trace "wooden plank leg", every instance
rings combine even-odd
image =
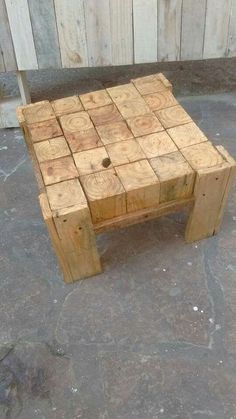
[[[194,191],[195,202],[193,208],[190,213],[186,229],[185,238],[187,242],[191,242],[215,235],[217,225],[219,225],[219,213],[222,219],[223,212],[221,211],[224,200],[225,192],[228,182],[231,168],[229,164],[226,163],[220,167],[198,170],[196,180]]]
[[[18,84],[20,92],[20,95],[22,100],[22,104],[24,105],[32,103],[31,102],[31,98],[28,83],[25,71],[18,71],[16,72]]]
[[[64,268],[65,282],[69,276],[66,268],[68,266],[72,281],[88,277],[97,274],[101,272],[101,265],[96,243],[96,239],[90,213],[86,199],[78,179],[74,179],[67,181],[52,185],[46,188],[51,209],[53,222],[57,236],[59,239],[59,246],[57,241],[54,237],[54,246],[59,247],[60,252],[57,251],[61,264]]]

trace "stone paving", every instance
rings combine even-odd
[[[37,197],[38,192],[30,161],[20,130],[0,130],[0,199],[1,203],[0,226],[0,287],[0,419],[6,419],[185,419],[236,419],[236,184],[231,195],[220,234],[210,239],[188,245],[183,240],[185,214],[171,216],[100,236],[98,242],[105,269],[104,274],[70,285],[64,285],[39,208]],[[236,93],[182,98],[181,103],[214,143],[223,145],[236,157]]]

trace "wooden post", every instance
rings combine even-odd
[[[30,104],[31,102],[31,98],[29,88],[25,71],[18,71],[16,72],[18,84],[20,92],[21,100],[22,98],[22,103],[23,105]]]
[[[47,194],[52,216],[46,219],[47,224],[52,241],[64,273],[65,281],[70,282],[97,274],[101,272],[101,267],[100,260],[96,245],[96,239],[87,202],[81,186],[77,178],[67,181],[58,183],[47,187]],[[42,204],[40,199],[41,208]],[[42,212],[45,214],[45,210]]]

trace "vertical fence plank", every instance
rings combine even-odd
[[[111,36],[110,21],[110,7],[109,0],[99,0],[99,2],[96,0],[86,0],[85,5],[86,27],[88,50],[88,57],[90,66],[102,66],[111,65],[112,63]]]
[[[180,59],[180,53],[181,31],[181,16],[182,0],[158,0],[158,12],[157,10],[158,18],[157,28],[158,32],[158,61],[175,61]]]
[[[19,70],[38,69],[38,66],[35,48],[32,30],[29,12],[27,0],[5,0],[10,27],[12,35],[13,43],[15,51],[17,64]]]
[[[32,27],[34,38],[36,52],[38,63],[39,68],[48,68],[52,67],[56,68],[61,67],[59,46],[56,22],[55,19],[55,13],[53,0],[28,0],[29,7]]]
[[[228,34],[229,26],[230,15],[231,5],[231,0],[207,0],[206,21],[205,32],[204,49],[203,58],[213,58],[224,57],[227,53]]]
[[[202,59],[203,53],[204,34],[205,22],[206,4],[206,0],[183,0],[182,15],[182,21],[181,44],[181,60]]]
[[[135,63],[153,62],[157,61],[157,0],[150,0],[146,2],[142,0],[133,0],[134,38],[134,59]]]
[[[236,0],[232,0],[232,3],[230,17],[229,31],[228,44],[228,54],[230,57],[235,56],[236,56]]]
[[[6,8],[4,0],[0,0],[0,19],[1,17],[0,26],[0,71],[13,71],[17,69],[16,61],[15,56],[9,24]]]
[[[77,67],[86,67],[88,64],[87,50],[85,22],[84,5],[84,0],[72,0],[68,1],[62,0],[55,0],[55,6],[58,31],[62,63],[62,67],[70,68]]]
[[[132,0],[110,0],[111,27],[112,54],[112,65],[133,64],[133,35],[132,24],[133,26],[132,17]]]

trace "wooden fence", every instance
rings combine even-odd
[[[236,0],[0,0],[0,71],[59,68],[118,65],[164,61],[193,60],[207,58],[228,57],[236,55]]]

